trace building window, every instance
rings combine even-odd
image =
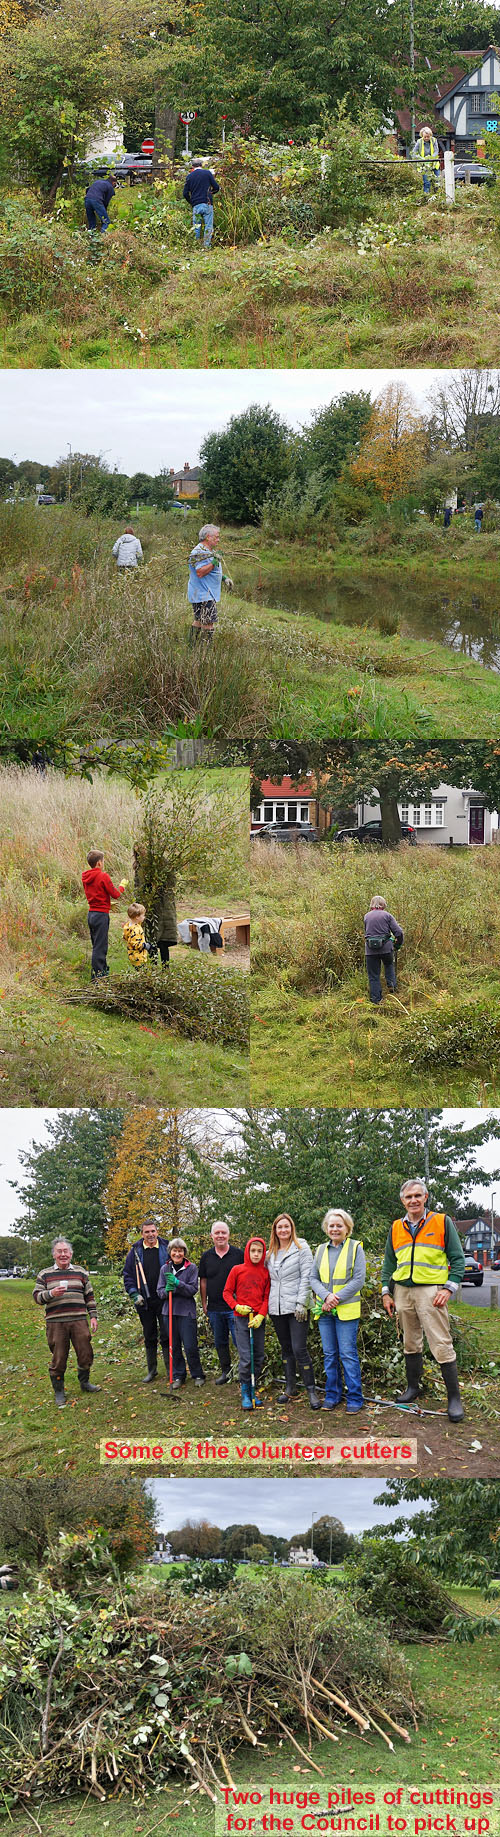
[[[434,821],[436,827],[444,827],[444,811],[445,807],[443,802],[437,801],[434,806]]]
[[[310,819],[309,816],[309,806],[306,802],[306,804],[301,804],[300,809],[300,822],[304,824],[308,824]]]
[[[277,803],[275,806],[275,817],[274,819],[277,824],[285,824],[285,803]]]
[[[487,98],[487,111],[492,115],[498,115],[500,112],[500,98],[498,92],[491,92]]]
[[[480,92],[472,92],[469,97],[471,114],[481,114],[483,111],[483,94]]]
[[[433,814],[432,808],[432,804],[429,803],[424,805],[424,826],[428,827],[432,826]]]
[[[419,827],[421,820],[421,809],[419,805],[415,805],[413,808],[413,823],[415,827]]]
[[[401,819],[402,823],[407,824],[409,821],[409,805],[404,803],[401,807]]]
[[[289,803],[287,807],[287,819],[289,823],[296,824],[297,822],[297,803]]]
[[[264,803],[262,814],[263,821],[266,823],[272,823],[274,815],[274,807],[272,803]]]

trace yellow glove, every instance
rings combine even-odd
[[[235,1312],[240,1316],[250,1316],[252,1311],[250,1306],[240,1304],[235,1306]]]
[[[249,1324],[252,1329],[260,1327],[263,1322],[264,1318],[263,1314],[254,1314],[250,1313],[250,1317]]]

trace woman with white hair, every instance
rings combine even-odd
[[[363,1408],[362,1380],[357,1345],[357,1339],[361,1309],[361,1291],[366,1277],[366,1261],[362,1243],[353,1237],[354,1225],[352,1217],[340,1207],[326,1211],[322,1227],[327,1239],[326,1245],[320,1244],[316,1252],[310,1277],[310,1287],[315,1297],[313,1313],[318,1322],[322,1343],[326,1383],[324,1408],[333,1409],[343,1402],[343,1378],[345,1383],[347,1412],[354,1413]]]
[[[404,933],[398,922],[388,911],[385,899],[378,894],[372,898],[368,912],[364,916],[365,952],[370,1001],[377,1006],[382,1000],[381,968],[383,964],[387,988],[392,993],[396,991],[397,983],[395,953],[400,949],[404,938]]]
[[[198,541],[189,557],[188,600],[193,609],[192,640],[200,636],[211,640],[217,621],[217,607],[220,600],[223,582],[230,590],[233,584],[230,576],[225,573],[223,558],[218,552],[218,544],[220,537],[220,527],[207,523],[200,528]]]

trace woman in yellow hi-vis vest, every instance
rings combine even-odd
[[[366,1262],[362,1244],[352,1236],[354,1225],[351,1216],[342,1209],[329,1209],[322,1222],[327,1241],[325,1245],[321,1244],[316,1252],[310,1277],[310,1286],[315,1299],[312,1312],[318,1322],[322,1344],[326,1383],[324,1407],[332,1410],[343,1401],[343,1376],[345,1383],[347,1411],[354,1413],[363,1407],[362,1383],[357,1344],[357,1338],[361,1308],[361,1293],[366,1273]]]
[[[412,161],[420,165],[422,173],[424,195],[428,195],[432,188],[436,188],[440,169],[439,144],[430,127],[422,126],[411,152]]]
[[[407,1389],[398,1400],[407,1405],[418,1398],[422,1378],[424,1331],[431,1351],[441,1368],[448,1399],[448,1415],[451,1421],[461,1421],[464,1414],[460,1396],[455,1352],[449,1326],[448,1305],[460,1284],[465,1270],[465,1260],[461,1242],[452,1219],[442,1212],[427,1210],[427,1188],[421,1179],[409,1179],[401,1187],[400,1197],[406,1210],[403,1217],[394,1220],[387,1238],[382,1271],[382,1297],[385,1310],[390,1316],[396,1311],[403,1328]]]

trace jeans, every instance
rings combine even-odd
[[[437,175],[434,173],[428,173],[424,168],[423,175],[423,184],[424,194],[428,195],[432,190],[436,191],[437,187]]]
[[[99,226],[104,231],[109,226],[110,220],[109,216],[104,205],[85,203],[85,208],[88,230],[93,230]]]
[[[187,1373],[184,1352],[186,1356],[190,1374],[193,1379],[205,1377],[201,1363],[198,1344],[196,1317],[188,1315],[177,1315],[173,1312],[172,1323],[172,1343],[173,1379],[185,1384]],[[164,1312],[163,1318],[168,1342],[168,1315]]]
[[[196,240],[200,240],[201,236],[202,220],[204,225],[204,248],[210,248],[212,238],[214,218],[213,205],[201,203],[193,206],[193,222]]]
[[[296,1321],[295,1314],[270,1316],[279,1341],[285,1366],[286,1378],[291,1378],[295,1384],[297,1364],[307,1389],[314,1387],[314,1373],[307,1343],[308,1321]]]
[[[235,1336],[239,1359],[239,1382],[250,1384],[251,1376],[250,1330],[247,1317],[240,1316],[235,1314],[234,1318]],[[265,1352],[265,1320],[260,1327],[253,1329],[254,1369],[255,1383],[257,1384],[264,1364]]]
[[[236,1347],[236,1338],[234,1324],[234,1316],[232,1311],[225,1311],[208,1307],[208,1317],[221,1369],[224,1373],[230,1371],[231,1367],[230,1346],[229,1342],[230,1336]]]
[[[363,1402],[361,1375],[357,1346],[358,1319],[340,1320],[334,1312],[320,1314],[318,1325],[322,1343],[326,1382],[325,1403],[341,1403],[343,1394],[342,1367],[344,1376],[348,1411],[360,1407]]]
[[[394,953],[389,957],[385,957],[379,952],[366,955],[366,966],[368,978],[370,999],[372,1003],[379,1004],[382,998],[381,969],[383,963],[387,987],[395,992],[397,986],[396,963]]]
[[[89,911],[88,920],[92,946],[91,973],[93,980],[101,976],[108,976],[107,952],[109,929],[109,913]]]
[[[140,1320],[144,1339],[147,1359],[148,1370],[155,1369],[157,1362],[158,1341],[159,1337],[165,1364],[168,1370],[168,1327],[165,1323],[162,1310],[162,1302],[155,1297],[137,1307],[138,1316]]]
[[[482,525],[482,518],[475,517],[475,528],[476,532],[481,533]]]

